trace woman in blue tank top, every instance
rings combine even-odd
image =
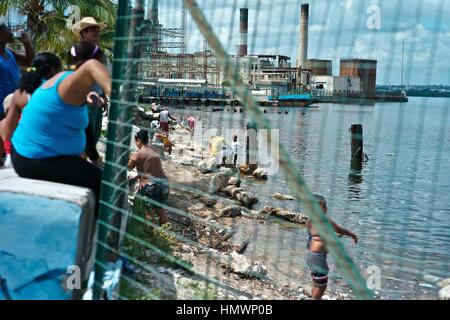
[[[44,52],[37,55],[33,61],[32,66],[23,73],[20,82],[20,87],[12,95],[8,104],[8,111],[5,118],[0,123],[0,137],[3,141],[7,155],[7,159],[10,160],[11,146],[10,142],[12,135],[16,128],[21,116],[23,110],[28,103],[32,94],[42,85],[43,81],[51,78],[61,71],[61,60],[55,55],[48,52]],[[12,164],[8,167],[12,167]]]
[[[72,70],[59,73],[44,83],[35,91],[23,112],[21,120],[12,137],[12,159],[15,170],[22,177],[56,182],[74,185],[92,189],[98,202],[101,177],[101,170],[96,166],[79,157],[85,148],[86,139],[84,131],[88,123],[88,117],[85,103],[86,97],[93,85],[99,84],[109,97],[111,90],[111,79],[106,68],[98,61],[87,55],[90,59],[85,60],[71,66]],[[72,47],[71,56],[87,51],[94,52],[94,45],[83,42]]]

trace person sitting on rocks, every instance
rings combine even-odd
[[[313,282],[313,286],[311,296],[313,300],[320,300],[324,294],[327,287],[329,268],[327,262],[327,254],[328,252],[325,243],[320,236],[310,220],[308,220],[306,224],[309,236],[307,244],[307,249],[306,260],[307,264],[310,269]],[[330,219],[330,222],[334,229],[339,235],[348,236],[353,239],[354,244],[357,244],[358,240],[357,236],[350,231],[343,228]],[[325,198],[319,195],[315,195],[315,198],[324,214],[327,214],[327,204]]]
[[[170,192],[168,180],[162,167],[161,160],[158,154],[153,148],[148,145],[149,140],[147,131],[141,130],[135,135],[135,141],[138,151],[132,155],[128,163],[128,168],[131,170],[137,168],[139,183],[139,188],[138,195],[150,199],[149,206],[150,211],[146,211],[145,216],[147,220],[150,220],[154,211],[159,217],[159,221],[160,225],[164,225],[168,223],[168,218],[165,209],[160,206],[167,204],[169,193]]]

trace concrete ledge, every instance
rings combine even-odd
[[[52,199],[57,199],[75,203],[76,204],[81,206],[88,205],[95,205],[95,200],[92,193],[89,189],[63,184],[39,180],[20,178],[13,169],[4,169],[0,171],[0,192],[7,192],[25,194],[46,197]]]
[[[0,170],[0,277],[6,281],[2,287],[6,287],[8,292],[6,296],[4,290],[0,290],[0,300],[10,297],[14,299],[65,299],[69,298],[80,299],[83,292],[77,288],[70,290],[64,288],[67,283],[66,278],[71,275],[66,273],[69,266],[78,266],[81,272],[78,283],[88,278],[88,263],[92,248],[95,225],[94,217],[95,203],[94,195],[89,189],[51,182],[20,178],[12,169]]]

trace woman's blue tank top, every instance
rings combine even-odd
[[[86,144],[85,129],[89,123],[86,105],[80,106],[76,106],[65,103],[59,95],[57,89],[59,84],[74,71],[68,71],[61,75],[52,87],[47,88],[39,87],[33,94],[30,100],[23,111],[21,120],[12,138],[12,143],[16,151],[22,156],[33,159],[38,159],[62,156],[78,156],[83,152]]]

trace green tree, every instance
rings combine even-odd
[[[106,23],[109,27],[102,32],[100,44],[102,48],[106,49],[106,54],[110,56],[112,51],[116,16],[117,4],[112,0],[80,0],[76,1],[68,0],[0,0],[0,15],[4,15],[8,12],[17,12],[19,16],[26,18],[26,25],[37,52],[48,51],[59,55],[63,58],[72,44],[78,40],[75,37],[68,26],[68,22],[71,12],[68,10],[71,5],[76,5],[80,10],[80,17],[92,16],[98,21]]]

